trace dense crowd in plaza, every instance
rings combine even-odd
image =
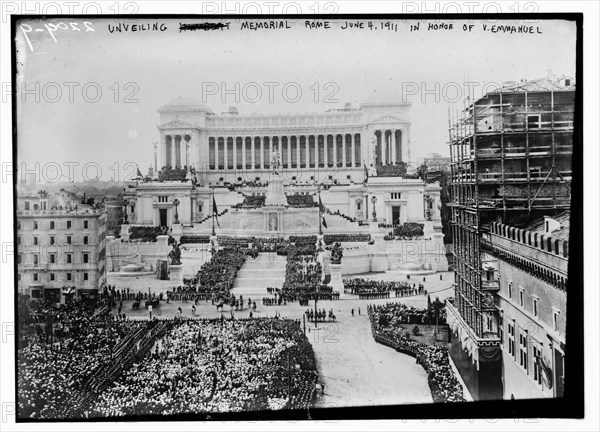
[[[80,303],[59,306],[42,303],[31,306],[30,318],[34,331],[22,341],[17,353],[18,371],[18,403],[19,415],[24,418],[55,418],[64,416],[71,407],[71,397],[81,391],[88,380],[100,369],[113,361],[112,356],[115,349],[123,338],[144,323],[125,320],[115,320],[106,313],[93,315],[93,310]]]
[[[210,261],[203,264],[199,271],[190,283],[194,288],[194,292],[200,294],[210,294],[218,302],[227,302],[230,296],[229,293],[233,286],[238,271],[246,260],[246,253],[242,250],[230,248],[220,250],[213,255]]]
[[[358,295],[360,299],[371,299],[390,298],[393,292],[393,297],[400,297],[427,294],[423,284],[413,284],[403,281],[399,282],[393,281],[382,281],[360,278],[343,279],[344,289],[352,294]]]
[[[209,320],[133,320],[111,315],[105,310],[98,312],[97,304],[72,303],[64,305],[34,302],[23,310],[25,327],[21,328],[18,353],[19,417],[40,419],[131,415],[217,412],[295,408],[306,408],[312,404],[318,376],[312,347],[300,329],[300,321],[276,319],[226,320],[222,318]],[[153,332],[157,322],[166,330],[162,333]],[[141,341],[150,342],[146,350],[139,349]]]
[[[460,402],[464,400],[463,390],[450,364],[448,348],[430,345],[417,342],[407,337],[396,324],[404,322],[408,323],[417,322],[420,318],[424,324],[428,309],[418,309],[395,303],[380,306],[368,305],[368,312],[371,322],[372,330],[376,341],[391,347],[400,352],[414,356],[427,373],[428,377],[428,382],[434,402]]]
[[[231,320],[179,320],[172,321],[173,328],[159,343],[147,359],[124,374],[121,379],[103,393],[97,402],[90,416],[111,416],[216,412],[228,412],[290,408],[306,408],[311,404],[318,378],[313,350],[296,321],[276,319]]]

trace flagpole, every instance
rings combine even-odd
[[[214,222],[215,218],[214,205],[212,206],[212,236],[216,236],[215,231]],[[214,204],[215,200],[214,195],[214,187],[210,189],[212,189],[212,198],[213,204]]]
[[[320,193],[320,184],[318,184],[318,188],[319,206],[319,222],[318,220],[319,226],[319,235],[322,235],[322,205]]]

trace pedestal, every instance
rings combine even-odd
[[[432,242],[434,245],[435,254],[431,263],[433,268],[437,271],[448,271],[448,262],[446,256],[446,252],[444,242],[444,234],[440,232],[434,232],[432,235]]]
[[[269,183],[266,195],[265,202],[265,206],[287,206],[287,200],[284,192],[283,179],[278,175],[273,175],[273,176]]]
[[[127,224],[122,224],[120,233],[122,241],[129,242],[130,240],[130,234],[129,225]]]
[[[183,285],[183,266],[181,265],[170,265],[169,270],[169,278],[170,282],[176,286]]]
[[[183,229],[181,224],[176,224],[172,226],[171,233],[172,236],[179,245],[179,243],[183,233]]]
[[[342,267],[342,264],[334,264],[330,264],[331,278],[330,285],[332,286],[333,290],[342,293],[344,289],[341,271]]]
[[[167,235],[158,235],[157,238],[157,246],[160,247],[164,248],[167,252],[166,252],[168,255],[168,240],[169,236]]]

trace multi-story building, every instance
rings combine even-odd
[[[546,217],[521,229],[496,222],[492,223],[489,232],[484,234],[481,244],[484,282],[491,283],[497,280],[499,289],[496,295],[496,305],[499,312],[498,331],[502,353],[504,398],[521,399],[563,396],[566,320],[566,290],[568,275],[570,212],[566,212],[555,217]]]
[[[451,226],[454,248],[455,292],[453,303],[448,304],[449,321],[453,323],[454,329],[452,356],[474,399],[500,399],[508,393],[503,382],[503,367],[501,345],[501,318],[498,307],[500,301],[498,280],[484,278],[482,235],[488,232],[494,222],[521,228],[532,220],[545,216],[553,216],[570,208],[575,94],[575,83],[572,78],[551,76],[533,81],[525,81],[488,93],[468,106],[450,128],[451,174]]]
[[[106,210],[102,207],[82,204],[75,195],[61,192],[51,195],[43,191],[30,195],[19,195],[17,201],[17,241],[18,289],[20,293],[29,295],[34,299],[44,299],[55,302],[63,302],[70,296],[77,296],[81,298],[97,295],[99,286],[105,279],[105,258]]]

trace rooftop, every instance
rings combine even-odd
[[[541,78],[530,80],[526,80],[524,79],[519,82],[511,82],[504,85],[498,89],[489,93],[523,92],[532,92],[563,91],[571,91],[575,90],[575,80],[572,76],[564,75],[558,76],[550,72],[549,75]]]

